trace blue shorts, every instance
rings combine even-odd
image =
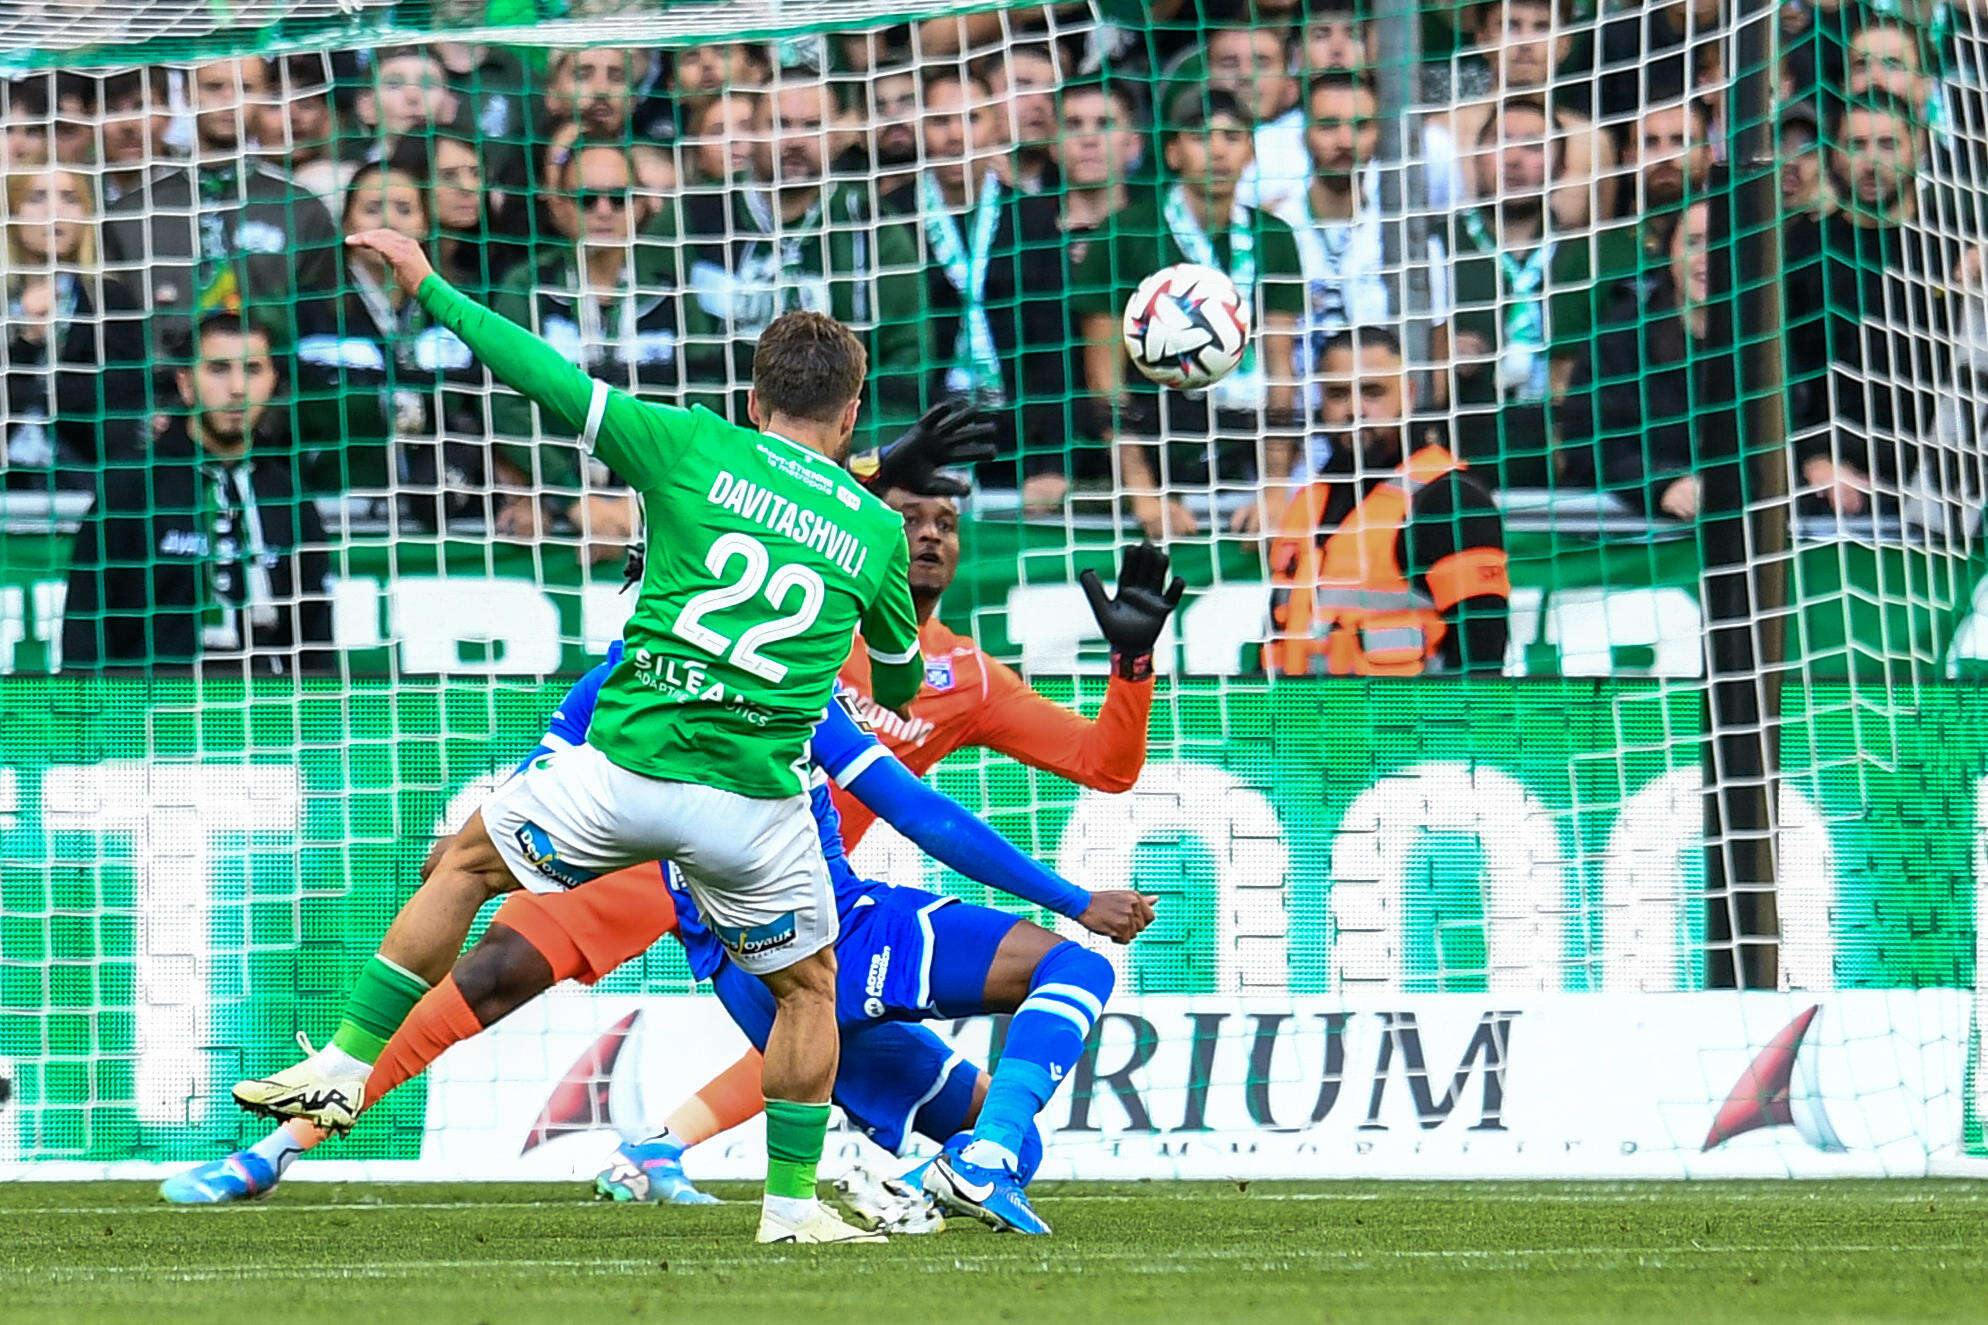
[[[1018,921],[1013,915],[917,889],[875,884],[843,914],[836,949],[838,964],[838,1018],[845,1027],[886,1020],[922,1020],[937,1016],[969,1016],[981,1013],[986,978],[999,944]]]
[[[913,1132],[942,1143],[966,1127],[980,1068],[948,1047],[930,1029],[894,1020],[843,1027],[839,1070],[832,1096],[853,1124],[883,1148],[901,1154]],[[764,1049],[774,1015],[774,1001],[765,984],[726,961],[712,977],[713,988],[729,1015],[757,1048]]]

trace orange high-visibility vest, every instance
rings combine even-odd
[[[1411,587],[1396,556],[1396,544],[1421,488],[1467,466],[1444,447],[1428,445],[1412,454],[1395,475],[1369,492],[1321,546],[1316,537],[1333,485],[1312,483],[1290,505],[1270,556],[1278,598],[1273,609],[1273,637],[1264,649],[1265,670],[1288,675],[1417,675],[1437,653],[1448,629],[1440,613],[1466,595],[1460,593],[1444,604]],[[1446,570],[1467,572],[1484,580],[1483,589],[1510,594],[1502,549],[1468,549],[1444,561],[1471,563]],[[1444,582],[1461,585],[1462,576],[1452,573],[1443,575]]]

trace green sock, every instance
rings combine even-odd
[[[377,954],[370,959],[355,982],[331,1045],[369,1064],[378,1060],[389,1040],[431,986],[418,977]]]
[[[830,1110],[828,1103],[816,1104],[767,1099],[765,1108],[768,1161],[766,1191],[768,1196],[795,1199],[815,1198],[817,1169],[824,1149]]]

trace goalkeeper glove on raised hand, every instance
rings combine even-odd
[[[921,496],[959,498],[970,492],[970,485],[963,476],[945,471],[950,467],[970,465],[996,456],[995,424],[977,405],[962,399],[950,399],[932,407],[911,428],[886,445],[851,458],[850,469],[869,490],[879,494],[897,487]]]
[[[1165,623],[1178,604],[1185,590],[1184,580],[1174,576],[1170,585],[1167,579],[1170,563],[1167,553],[1148,540],[1126,550],[1120,570],[1115,598],[1106,596],[1096,570],[1087,569],[1080,574],[1080,582],[1105,639],[1112,645],[1114,674],[1129,681],[1145,681],[1153,675],[1153,649]]]

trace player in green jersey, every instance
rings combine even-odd
[[[874,697],[889,708],[908,704],[923,681],[902,520],[843,470],[866,369],[863,347],[846,328],[819,313],[790,313],[767,327],[756,348],[748,410],[758,431],[734,426],[710,412],[645,403],[590,378],[541,340],[457,292],[438,277],[414,240],[375,230],[347,241],[381,254],[402,286],[502,381],[580,434],[581,442],[640,492],[653,538],[622,661],[603,687],[587,744],[545,754],[502,785],[442,852],[358,979],[333,1042],[290,1069],[234,1087],[244,1108],[346,1130],[357,1117],[370,1064],[429,984],[448,972],[482,903],[517,886],[552,892],[649,860],[671,859],[735,964],[765,980],[779,1007],[765,1056],[769,1169],[759,1240],[817,1242],[880,1240],[845,1224],[814,1199],[839,1046],[835,1009],[837,915],[806,794],[807,745],[859,625],[871,659]]]

